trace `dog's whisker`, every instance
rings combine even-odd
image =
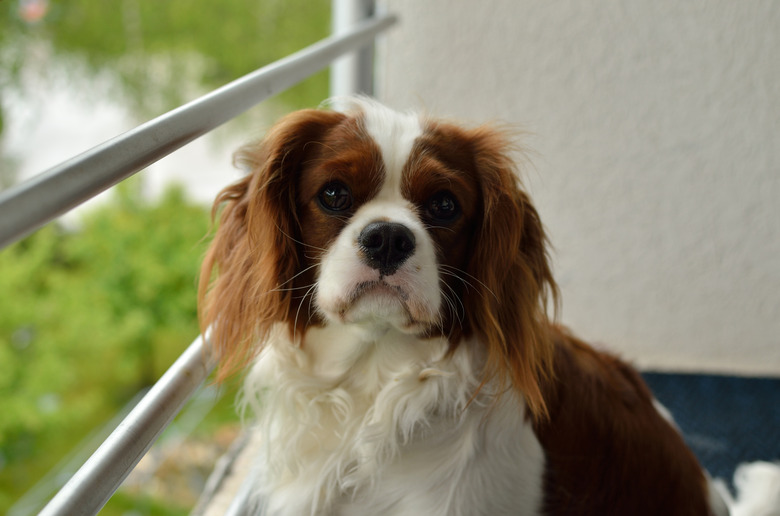
[[[302,297],[300,302],[299,302],[298,306],[294,320],[293,328],[297,328],[298,319],[300,314],[301,309],[306,298],[313,290],[317,288],[316,282],[306,291]]]
[[[274,289],[268,292],[289,292],[301,290],[308,289],[315,284],[307,284],[309,285],[305,285],[296,287],[284,288],[280,288]]]
[[[452,299],[446,292],[441,292],[442,297],[447,303],[451,310],[453,314],[461,325],[463,324],[463,316],[465,313],[465,308],[460,298],[452,287],[445,283],[444,284],[450,291],[452,295]],[[455,305],[455,301],[457,301],[457,306]],[[460,310],[457,309],[459,305]]]
[[[324,253],[328,251],[327,250],[304,242],[300,240],[296,239],[287,233],[278,226],[278,224],[275,225],[278,231],[287,238],[296,243],[306,248],[309,248],[320,251]]]
[[[488,291],[494,298],[498,299],[498,296],[494,293],[492,289],[483,282],[474,276],[458,268],[444,264],[439,265],[443,269],[441,270],[446,270],[450,274],[467,284],[470,285],[467,281],[460,276],[461,274],[475,281]]]
[[[454,233],[455,231],[454,229],[449,227],[444,226],[424,225],[425,229],[429,231],[432,230],[436,230],[436,229],[448,231]]]
[[[273,289],[270,291],[276,291],[281,287],[292,281],[293,281],[298,277],[312,269],[318,266],[318,264],[316,263],[300,271],[287,280],[279,284]]]

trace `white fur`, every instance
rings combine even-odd
[[[723,481],[719,479],[715,481],[715,486],[728,505],[731,516],[780,516],[780,463],[774,463],[759,461],[740,465],[734,475],[734,484],[737,490],[737,498],[733,497]]]
[[[362,113],[365,129],[380,149],[385,169],[385,181],[377,199],[394,200],[398,202],[404,202],[400,191],[403,167],[407,162],[415,141],[422,133],[423,128],[418,114],[411,112],[403,113],[393,110],[374,100],[366,97],[353,97],[344,101],[347,112]]]
[[[421,340],[391,329],[376,340],[366,340],[366,333],[349,325],[311,330],[303,348],[286,341],[281,329],[269,343],[247,378],[246,399],[262,416],[258,430],[267,437],[262,459],[266,474],[260,481],[257,492],[269,516],[317,514],[330,515],[468,515],[537,514],[542,497],[543,451],[525,418],[521,402],[507,394],[499,406],[489,408],[483,403],[489,388],[472,400],[481,359],[468,350],[475,346],[463,345],[450,357],[445,357],[447,346],[445,340]],[[325,355],[339,359],[321,360]]]
[[[401,194],[401,172],[422,129],[417,116],[400,114],[365,99],[354,100],[351,109],[363,111],[365,128],[380,148],[385,166],[385,180],[377,197],[360,207],[322,258],[313,305],[324,316],[326,327],[309,329],[303,342],[290,342],[284,327],[274,332],[248,375],[244,393],[245,402],[259,414],[258,430],[265,438],[256,493],[267,515],[492,515],[537,514],[541,505],[545,454],[525,417],[524,403],[513,395],[504,395],[500,404],[487,407],[492,385],[487,385],[475,396],[484,360],[478,343],[466,342],[450,355],[445,338],[417,338],[422,330],[438,322],[443,301],[434,245],[415,209]],[[384,278],[361,260],[357,238],[362,228],[379,219],[403,224],[413,233],[416,243],[414,253],[392,274]],[[361,285],[378,281],[380,286],[359,296]]]

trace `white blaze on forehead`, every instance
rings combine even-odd
[[[378,195],[380,199],[401,198],[401,183],[403,167],[409,159],[415,141],[422,133],[423,129],[418,115],[410,112],[404,113],[395,111],[375,102],[363,99],[359,104],[364,116],[365,129],[379,147],[385,168],[385,177],[383,185]]]

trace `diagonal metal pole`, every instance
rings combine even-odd
[[[176,361],[87,461],[43,509],[38,516],[76,516],[96,514],[105,504],[194,392],[198,388],[214,367],[214,363],[202,337],[198,337]]]
[[[237,116],[270,96],[285,90],[323,68],[340,55],[370,43],[378,34],[396,22],[395,16],[388,15],[363,22],[344,34],[327,38],[232,82],[204,96],[91,149],[18,185],[0,193],[0,249],[18,240],[50,221],[197,138]]]

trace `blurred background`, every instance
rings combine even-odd
[[[197,334],[196,280],[208,230],[210,204],[219,189],[238,177],[230,156],[239,145],[261,135],[279,114],[298,108],[317,106],[328,94],[328,72],[323,72],[193,143],[75,211],[0,253],[0,514],[30,514],[36,511],[89,455],[129,409],[138,395],[154,383]],[[0,189],[6,188],[253,70],[330,34],[330,0],[189,0],[96,2],[91,0],[0,0]],[[234,408],[235,385],[204,387],[102,511],[106,515],[152,515],[189,514],[215,462],[237,434],[238,421]]]

